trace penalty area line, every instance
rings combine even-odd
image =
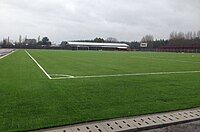
[[[37,65],[43,72],[49,79],[53,79],[52,78],[45,70],[33,57],[29,54],[27,50],[24,51],[27,53],[27,54]]]
[[[116,77],[131,76],[140,76],[155,75],[163,75],[178,74],[189,74],[196,73],[200,73],[200,71],[180,71],[176,72],[162,72],[146,73],[141,73],[125,74],[121,74],[105,75],[100,75],[84,76],[77,76],[63,75],[62,73],[62,76],[51,78],[54,80],[70,79],[76,79],[91,78],[99,78],[112,77]],[[59,75],[58,73],[57,75]]]

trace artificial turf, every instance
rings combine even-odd
[[[152,113],[196,107],[200,107],[200,73],[184,74],[163,75],[131,76],[100,78],[70,79],[58,80],[49,80],[38,67],[23,50],[19,50],[9,56],[0,60],[0,131],[23,131],[51,127],[71,124],[89,121],[106,119],[138,115]],[[40,50],[27,50],[40,64],[48,73],[53,74],[88,75],[114,74],[129,73],[159,72],[162,71],[195,71],[200,70],[200,54],[161,53],[145,52],[109,52],[87,51],[62,51]]]

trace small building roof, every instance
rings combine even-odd
[[[102,43],[88,42],[68,42],[69,45],[86,46],[90,46],[105,47],[128,47],[130,46],[124,43]]]

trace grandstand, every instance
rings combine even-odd
[[[124,43],[102,43],[86,42],[65,42],[65,44],[68,48],[69,47],[74,50],[127,50],[129,49],[129,45],[128,45]]]

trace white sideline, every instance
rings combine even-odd
[[[2,59],[10,55],[15,52],[15,51],[16,50],[12,51],[9,53],[0,57],[0,59]]]
[[[153,75],[161,75],[176,74],[187,74],[196,73],[200,73],[200,71],[181,71],[177,72],[162,72],[146,73],[141,73],[125,74],[121,74],[105,75],[101,75],[85,76],[72,76],[66,75],[66,78],[62,73],[60,77],[59,77],[51,78],[55,80],[66,79],[74,79],[89,78],[99,78],[110,77],[114,77],[129,76],[138,76]],[[59,75],[58,73],[57,75]]]
[[[28,55],[37,65],[43,72],[49,79],[52,79],[50,75],[46,72],[42,66],[30,55],[26,49],[25,51]]]

